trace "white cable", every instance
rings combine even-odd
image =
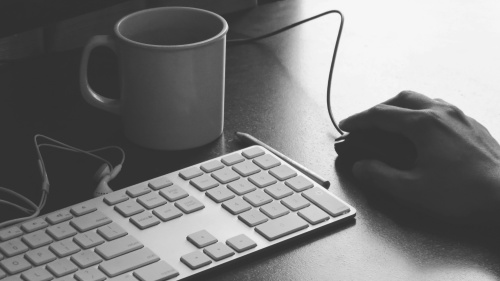
[[[110,168],[114,169],[122,166],[125,160],[125,153],[123,149],[117,146],[108,146],[91,150],[82,150],[71,146],[46,136],[39,134],[33,136],[38,157],[39,169],[43,180],[42,183],[42,193],[39,204],[37,205],[32,201],[26,197],[12,190],[0,186],[0,191],[8,194],[27,204],[29,208],[20,205],[15,203],[0,199],[0,204],[6,205],[17,209],[27,214],[27,216],[6,221],[0,223],[0,229],[28,220],[37,217],[45,206],[48,196],[50,186],[43,159],[40,149],[42,147],[50,147],[78,153],[82,153],[102,161],[106,163]],[[111,162],[93,153],[109,149],[115,149],[119,150],[122,156],[119,164],[114,167]],[[57,144],[44,143],[40,144],[38,142],[38,138],[43,138],[52,142]]]
[[[23,212],[27,214],[29,214],[33,212],[33,210],[26,208],[16,204],[9,201],[4,200],[0,199],[0,206],[1,204],[16,208]]]

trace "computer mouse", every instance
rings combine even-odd
[[[413,168],[417,157],[417,153],[415,145],[406,137],[402,135],[382,130],[361,130],[347,133],[336,139],[335,144],[335,149],[338,155],[339,164],[351,170],[353,164],[358,161],[364,159],[377,159],[395,168],[406,170]]]

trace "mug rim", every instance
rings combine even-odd
[[[114,28],[115,35],[122,40],[132,45],[141,47],[159,49],[183,49],[196,47],[200,46],[205,45],[225,36],[228,31],[228,25],[225,19],[221,16],[213,12],[206,10],[197,8],[189,7],[174,6],[172,7],[160,7],[145,9],[131,13],[124,17],[119,20],[116,24]],[[159,10],[185,10],[196,11],[211,15],[215,17],[220,20],[223,26],[221,31],[216,35],[204,40],[197,42],[187,44],[175,45],[163,45],[149,44],[136,41],[126,37],[119,31],[121,24],[130,18],[138,15],[147,13]]]

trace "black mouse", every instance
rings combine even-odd
[[[395,168],[406,170],[413,168],[417,157],[417,153],[415,145],[406,137],[402,135],[382,130],[362,130],[347,133],[336,139],[335,144],[335,149],[338,155],[339,164],[351,170],[353,164],[358,161],[364,159],[377,159]]]

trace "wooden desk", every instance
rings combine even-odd
[[[234,131],[248,132],[332,181],[331,191],[356,207],[359,213],[352,224],[330,230],[204,276],[203,280],[493,280],[500,278],[500,253],[498,238],[494,233],[447,226],[411,212],[382,195],[365,192],[356,182],[336,170],[333,140],[337,136],[328,118],[325,102],[327,71],[339,21],[332,15],[257,44],[229,47],[227,53],[226,105],[225,132],[220,139],[201,148],[177,152],[157,152],[134,146],[123,137],[117,118],[93,109],[80,98],[77,81],[78,51],[70,52],[33,62],[0,68],[1,105],[0,126],[4,132],[0,141],[2,176],[2,185],[14,188],[37,200],[39,180],[31,139],[33,132],[41,132],[82,148],[92,148],[109,144],[118,144],[127,150],[127,162],[121,174],[111,185],[117,189],[244,147],[233,135]],[[239,34],[257,35],[330,9],[340,9],[346,17],[345,28],[340,47],[332,88],[332,106],[338,120],[384,100],[405,89],[411,89],[452,102],[490,128],[493,135],[500,139],[498,109],[500,88],[497,77],[500,72],[500,19],[496,14],[500,7],[498,1],[488,0],[471,3],[451,1],[401,1],[391,0],[369,1],[287,0],[259,7],[230,22],[231,36]],[[90,193],[88,177],[99,164],[77,162],[74,156],[49,154],[49,176],[53,185],[48,210],[83,200]],[[100,87],[107,87],[113,92],[114,76],[101,74],[96,77],[112,77]],[[113,73],[112,59],[101,71]]]

